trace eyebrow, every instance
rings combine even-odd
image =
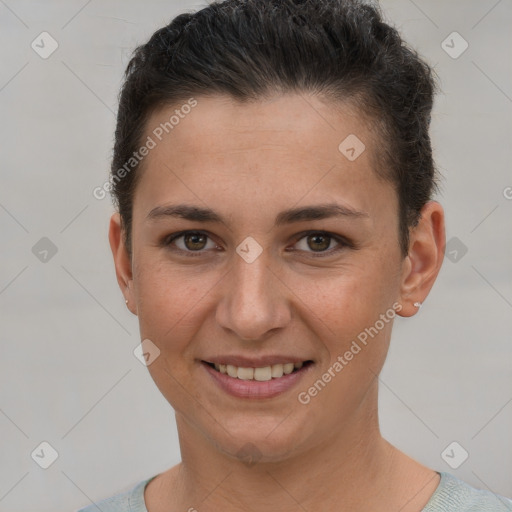
[[[368,218],[369,214],[365,212],[356,210],[350,207],[334,203],[329,203],[288,209],[281,212],[275,217],[275,225],[279,226],[296,222],[318,220],[333,217],[364,218]],[[223,217],[212,209],[184,204],[179,204],[175,205],[170,205],[158,206],[152,209],[147,216],[147,220],[151,221],[163,218],[172,217],[182,218],[190,221],[223,223],[228,226]]]

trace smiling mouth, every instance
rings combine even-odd
[[[314,363],[312,362],[314,361],[308,360],[303,362],[295,363],[276,364],[268,366],[256,368],[248,367],[240,367],[232,365],[220,364],[213,363],[206,361],[201,361],[220,373],[230,377],[242,380],[267,381],[280,378],[284,375],[288,375],[297,372],[302,368]]]

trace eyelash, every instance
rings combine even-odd
[[[355,248],[353,243],[345,238],[326,231],[313,231],[309,231],[300,233],[294,244],[298,243],[302,239],[312,235],[320,235],[325,236],[338,242],[339,246],[325,251],[313,252],[305,251],[313,257],[327,257],[339,252],[347,248]],[[198,234],[207,236],[211,241],[211,238],[207,232],[195,230],[186,230],[166,236],[162,241],[160,245],[163,247],[170,248],[172,242],[189,234]],[[206,251],[202,250],[196,251],[185,250],[177,248],[172,248],[171,250],[182,253],[187,257],[197,257],[202,255]]]

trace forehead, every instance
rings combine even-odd
[[[155,111],[148,121],[144,140],[149,137],[156,143],[142,163],[142,173],[134,199],[147,212],[158,203],[173,201],[177,197],[196,202],[201,198],[208,204],[264,207],[275,201],[297,203],[307,195],[308,202],[326,198],[336,200],[341,193],[345,204],[358,209],[373,209],[393,191],[390,184],[381,180],[374,169],[376,141],[366,119],[358,109],[352,106],[325,102],[314,96],[303,94],[287,94],[263,100],[243,103],[226,96],[196,97],[197,104],[192,108],[183,108],[187,101]]]
[[[308,152],[312,158],[320,159],[329,155],[336,158],[340,156],[339,145],[347,136],[352,135],[365,140],[368,146],[374,145],[369,139],[373,135],[368,129],[367,119],[358,108],[348,103],[344,104],[329,102],[307,94],[284,94],[256,101],[242,102],[230,97],[218,95],[197,98],[195,107],[186,109],[188,101],[163,108],[153,113],[146,126],[147,134],[155,134],[159,140],[164,138],[168,142],[174,141],[174,150],[195,156],[197,151],[201,153],[214,153],[218,151],[240,151],[261,148],[262,144],[268,144],[277,150],[279,146],[299,152]],[[169,123],[164,124],[172,118],[173,126],[169,127]]]

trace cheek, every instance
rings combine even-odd
[[[321,373],[329,373],[324,377],[333,381],[328,386],[330,390],[324,394],[320,402],[331,399],[343,408],[347,408],[359,401],[384,364],[389,346],[392,324],[396,311],[393,307],[397,285],[396,270],[393,270],[389,262],[393,261],[391,255],[387,258],[370,258],[360,264],[344,268],[329,276],[324,276],[320,279],[298,279],[291,287],[304,304],[302,311],[306,317],[313,321],[310,325],[330,356],[322,361]]]
[[[315,289],[321,288],[323,292],[310,295],[310,300],[306,303],[310,311],[309,318],[313,315],[322,321],[317,323],[316,333],[329,353],[328,359],[323,359],[318,373],[307,382],[301,391],[314,402],[315,414],[338,418],[341,422],[348,413],[357,409],[372,386],[385,361],[388,350],[393,319],[396,314],[388,287],[385,287],[368,271],[340,278],[315,284]],[[382,314],[386,320],[380,319]]]
[[[193,340],[200,325],[197,319],[203,304],[200,298],[204,296],[204,290],[192,279],[183,272],[179,272],[164,263],[147,261],[141,258],[139,268],[134,271],[134,287],[137,298],[137,310],[141,339],[149,339],[158,347],[159,355],[148,367],[150,375],[162,394],[176,411],[187,411],[191,402],[195,403],[200,397],[191,380],[195,363],[194,359],[188,352],[191,348],[189,340]],[[195,396],[196,401],[190,399]]]
[[[380,265],[362,264],[322,275],[305,277],[297,276],[288,282],[289,288],[293,290],[295,296],[300,299],[296,304],[302,304],[304,315],[316,318],[321,321],[330,337],[337,337],[338,342],[357,335],[361,330],[374,324],[377,319],[391,307],[394,302],[396,283],[389,270]]]
[[[194,279],[186,278],[184,272],[180,272],[165,263],[155,262],[148,259],[140,258],[138,268],[134,269],[134,287],[136,294],[138,318],[142,337],[151,339],[158,345],[161,350],[180,350],[180,341],[184,338],[183,334],[173,336],[173,331],[183,331],[187,323],[188,318],[194,314],[194,310],[200,307],[200,298],[205,292],[196,287]],[[172,340],[173,344],[169,344],[168,340]]]

